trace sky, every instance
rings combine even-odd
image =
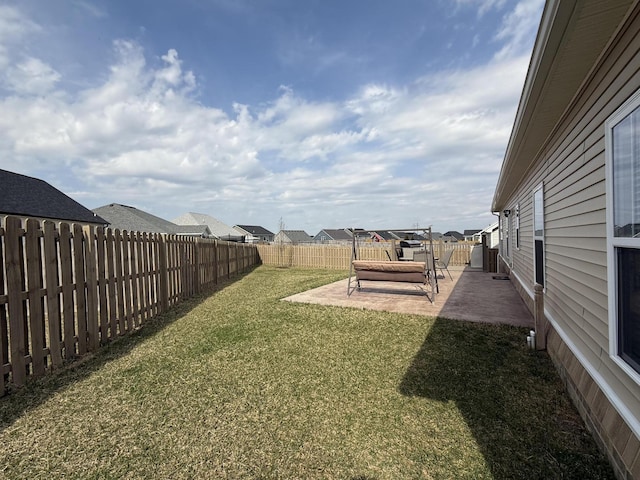
[[[0,3],[0,168],[45,180],[90,209],[114,202],[133,206],[171,221],[185,212],[207,213],[230,225],[260,225],[276,233],[282,225],[314,235],[324,228],[387,229],[430,226],[437,231],[483,228],[496,221],[489,209],[518,105],[544,3],[537,0],[6,0]]]

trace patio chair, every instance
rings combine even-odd
[[[448,265],[455,250],[451,249],[451,250],[446,251],[442,258],[436,260],[435,267],[436,271],[441,270],[444,279],[444,270],[446,270],[449,276],[452,281],[452,277],[448,269]]]

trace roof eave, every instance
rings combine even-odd
[[[494,194],[491,210],[495,212],[503,209],[527,174],[539,160],[542,153],[588,82],[598,64],[606,56],[608,48],[629,14],[633,0],[613,0],[603,3],[599,0],[549,0],[545,6],[513,127]],[[598,29],[592,29],[596,21]]]

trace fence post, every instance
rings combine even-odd
[[[546,350],[547,322],[544,313],[544,299],[543,286],[537,283],[534,286],[534,317],[536,344],[535,346],[537,350]]]

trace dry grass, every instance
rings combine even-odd
[[[356,479],[441,478],[613,478],[611,470],[582,426],[546,355],[525,350],[522,330],[439,319],[281,302],[279,298],[340,278],[340,272],[261,268],[208,297],[201,297],[158,319],[134,336],[124,338],[75,368],[42,379],[0,401],[0,475],[9,478],[346,478]]]

